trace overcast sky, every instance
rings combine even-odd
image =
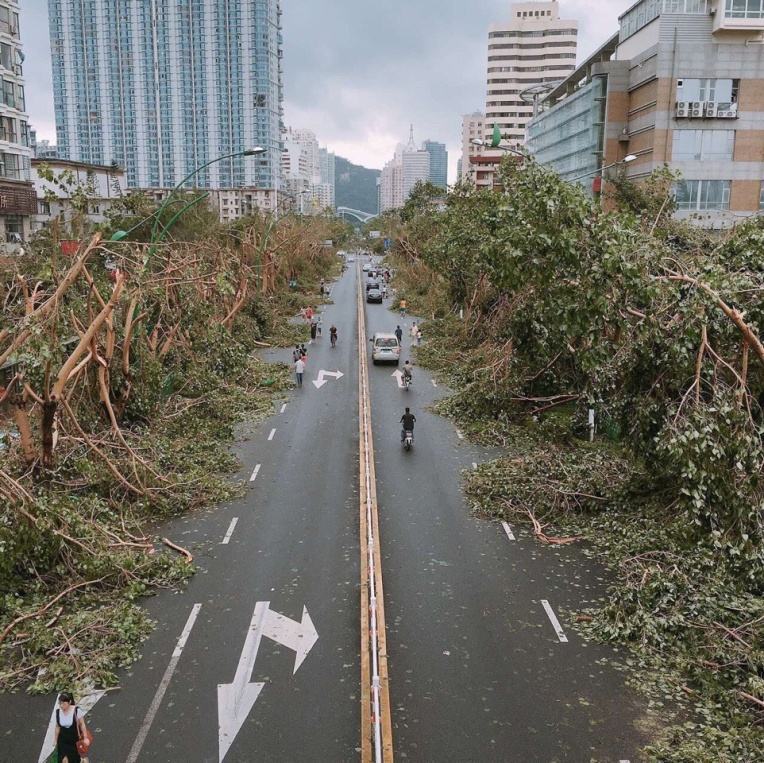
[[[429,138],[448,144],[451,181],[460,152],[460,114],[484,109],[488,25],[509,18],[510,0],[282,0],[285,45],[284,56],[285,116],[287,125],[314,130],[321,144],[356,163],[379,168],[392,156],[396,143],[407,140],[409,124],[413,123],[416,142]],[[46,0],[21,0],[22,15],[21,32],[26,55],[25,70],[27,102],[31,122],[40,137],[55,140]],[[561,0],[561,16],[579,20],[579,61],[616,31],[617,16],[635,0]]]

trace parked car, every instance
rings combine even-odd
[[[372,360],[375,365],[381,362],[393,362],[397,365],[399,364],[401,349],[400,344],[395,334],[389,333],[378,332],[371,338],[372,348]]]
[[[372,288],[367,290],[367,294],[366,299],[367,303],[383,303],[383,296],[381,290],[376,286]]]

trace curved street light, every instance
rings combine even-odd
[[[146,222],[154,218],[154,223],[152,227],[150,243],[155,243],[160,223],[161,214],[168,205],[175,202],[174,195],[187,181],[212,164],[227,159],[242,156],[255,156],[265,153],[266,149],[258,146],[218,157],[203,164],[196,168],[179,182],[174,187],[159,207],[150,215],[143,219],[126,231],[122,230],[115,231],[109,239],[113,242],[123,241],[128,235]],[[160,241],[177,218],[195,204],[207,197],[208,194],[204,194],[188,204],[175,215],[164,229],[159,239]]]
[[[477,138],[470,140],[470,144],[480,147],[488,148],[492,150],[497,149],[509,153],[515,154],[524,158],[528,158],[527,154],[517,149],[506,146],[490,144],[484,140]]]
[[[582,175],[569,179],[568,182],[574,182],[598,173],[601,173],[603,177],[605,172],[612,167],[627,164],[636,160],[638,157],[633,154],[629,154],[622,159],[614,162],[610,164],[586,173]]]

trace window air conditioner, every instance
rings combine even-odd
[[[715,102],[706,102],[705,116],[711,118],[716,118],[718,111],[718,104]]]
[[[676,105],[676,118],[689,117],[689,103],[685,101],[678,101]]]
[[[704,116],[705,106],[706,102],[702,101],[698,102],[690,102],[690,116],[693,118],[699,118]]]

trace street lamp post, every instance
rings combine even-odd
[[[152,227],[150,243],[153,245],[162,240],[178,217],[193,206],[205,198],[208,194],[203,195],[189,203],[171,218],[167,226],[163,226],[162,234],[157,238],[157,234],[161,223],[161,214],[171,203],[175,203],[174,195],[185,183],[204,169],[217,162],[240,156],[256,156],[265,153],[266,149],[260,147],[256,147],[221,156],[207,162],[196,168],[179,182],[174,187],[156,211],[126,231],[122,230],[115,231],[109,239],[114,242],[122,241],[132,232],[149,220],[154,219]]]
[[[499,145],[493,142],[489,144],[481,139],[477,138],[470,141],[475,146],[501,150],[508,153],[512,153],[523,158],[528,158],[528,156],[525,152],[506,146]]]
[[[600,173],[603,178],[606,171],[612,167],[627,164],[639,158],[635,154],[630,154],[620,160],[616,161],[604,166],[570,179],[568,182],[574,182],[595,174]]]

